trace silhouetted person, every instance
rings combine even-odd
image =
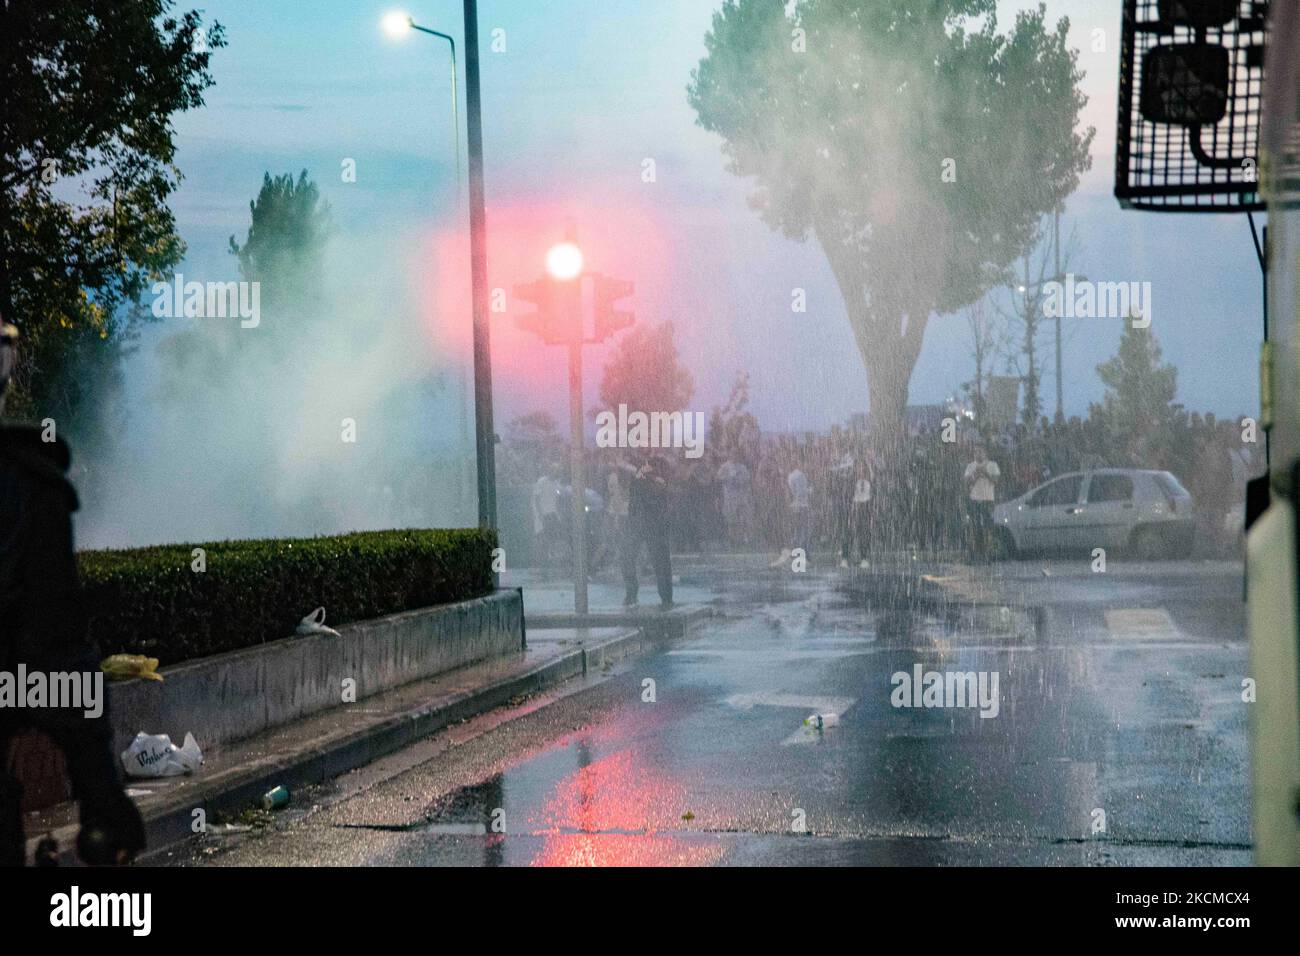
[[[851,539],[856,548],[859,566],[864,569],[869,566],[870,534],[874,514],[873,497],[873,486],[874,472],[870,458],[865,456],[855,463],[851,503]],[[848,557],[849,547],[846,542],[844,556]]]
[[[967,502],[972,525],[973,552],[981,558],[987,555],[988,539],[993,527],[992,514],[996,493],[996,483],[1000,476],[1000,471],[996,463],[988,459],[986,451],[982,445],[977,445],[974,452],[974,460],[967,465],[963,474],[968,496]]]
[[[643,464],[633,474],[629,497],[629,525],[621,562],[625,588],[624,606],[637,605],[639,586],[637,575],[637,562],[642,546],[647,549],[654,571],[659,595],[664,609],[671,609],[673,602],[672,577],[669,547],[667,462],[657,455]]]
[[[828,470],[827,479],[833,537],[840,550],[839,566],[848,569],[854,540],[854,529],[853,510],[855,461],[852,452],[844,452]]]
[[[717,480],[721,487],[723,516],[728,546],[744,546],[750,543],[755,510],[752,473],[738,455],[723,462],[717,473]]]
[[[794,550],[802,550],[806,558],[811,527],[812,485],[805,472],[796,465],[787,475],[786,483],[789,494],[790,534],[791,545],[783,549],[782,553],[772,562],[771,567],[779,567],[791,559]]]
[[[625,469],[621,457],[614,467],[610,468],[606,476],[605,489],[606,494],[605,519],[607,532],[605,546],[619,562],[626,546],[625,541],[628,534],[629,493],[632,474]]]
[[[77,495],[65,476],[71,459],[67,445],[36,426],[0,426],[0,670],[15,676],[20,665],[31,673],[80,675],[99,672],[99,656],[90,644],[72,542],[71,514],[78,506]],[[15,734],[31,728],[47,734],[64,752],[74,797],[79,801],[81,829],[76,846],[85,863],[126,863],[144,847],[144,827],[139,813],[123,789],[108,720],[107,687],[104,683],[99,717],[86,717],[84,707],[0,708],[0,756],[6,755]],[[0,768],[0,864],[19,867],[25,863],[25,839],[20,811],[22,786]],[[18,329],[0,320],[0,412],[16,360]]]
[[[539,566],[549,569],[561,548],[563,531],[559,511],[562,469],[557,463],[549,462],[532,487],[531,504],[533,518],[534,539],[538,544]]]

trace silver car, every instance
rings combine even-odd
[[[993,516],[998,542],[1008,557],[1027,552],[1056,550],[1089,551],[1096,547],[1128,551],[1145,561],[1163,557],[1183,557],[1191,552],[1194,541],[1195,516],[1192,497],[1173,475],[1165,471],[1129,469],[1102,469],[1067,474],[1053,479],[1008,502],[995,505]]]

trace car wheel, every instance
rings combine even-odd
[[[1138,559],[1145,561],[1152,561],[1160,559],[1167,551],[1163,537],[1156,528],[1146,527],[1135,530],[1132,540],[1132,551]]]

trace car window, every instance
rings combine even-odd
[[[1158,472],[1153,475],[1154,479],[1168,498],[1177,498],[1190,497],[1185,489],[1174,475],[1166,472]]]
[[[1089,488],[1088,497],[1089,503],[1097,503],[1127,501],[1132,501],[1134,486],[1131,476],[1116,474],[1101,474],[1093,476]]]
[[[1058,479],[1044,486],[1030,496],[1028,506],[1034,508],[1075,503],[1078,499],[1083,476],[1071,476]]]

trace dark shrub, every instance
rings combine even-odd
[[[290,636],[303,616],[323,604],[329,626],[482,595],[492,588],[491,551],[496,545],[495,533],[475,529],[382,531],[303,539],[254,540],[81,552],[78,557],[91,621],[91,635],[103,655],[125,652],[159,657],[163,666]],[[204,549],[207,569],[200,573],[191,569],[194,548]]]

